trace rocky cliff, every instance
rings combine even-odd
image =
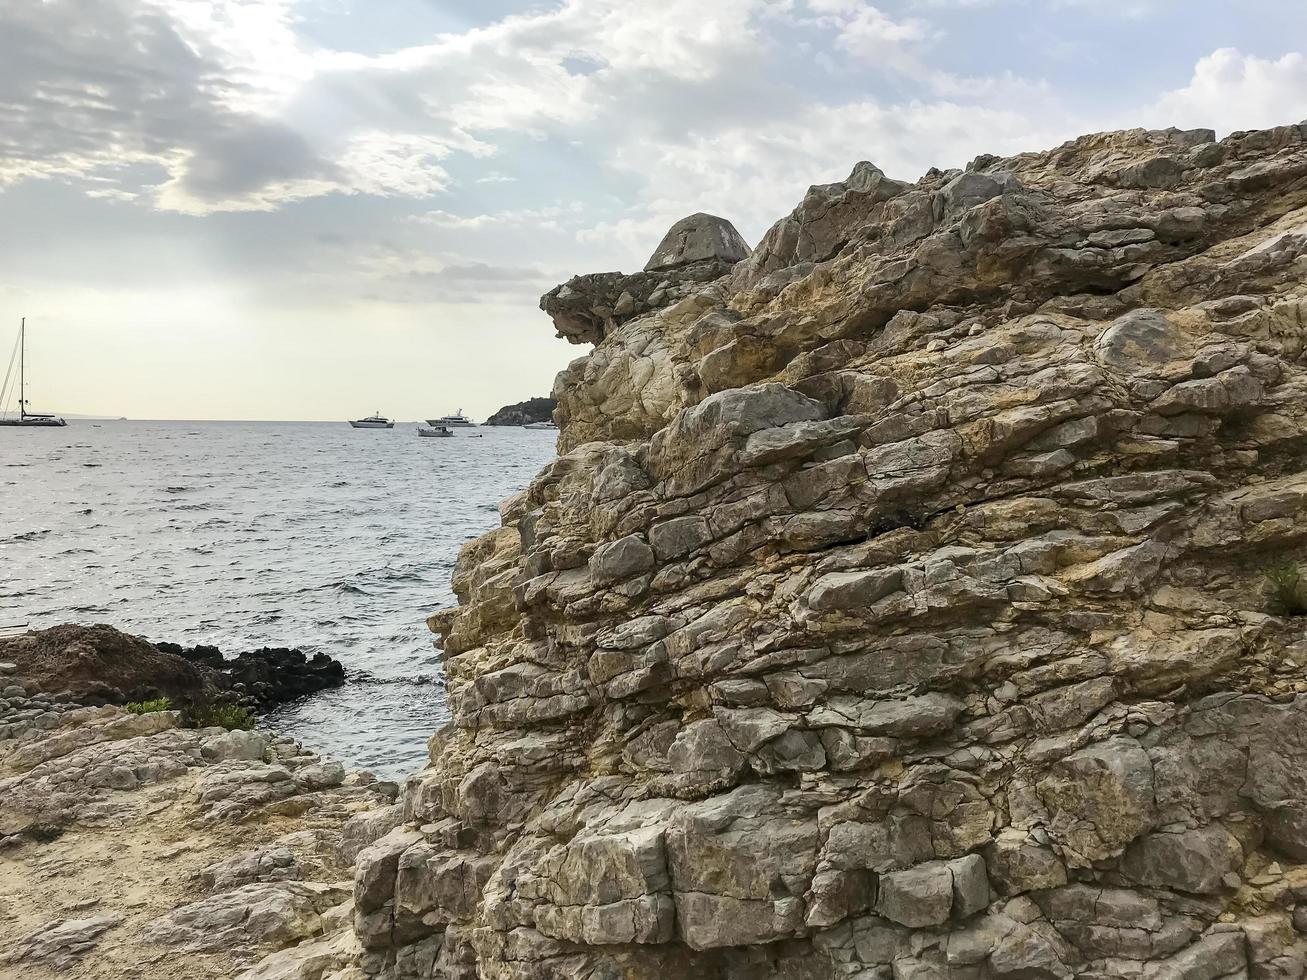
[[[443,640],[453,722],[431,739],[431,767],[408,781],[404,824],[360,854],[353,895],[357,960],[337,976],[476,978],[919,980],[1302,977],[1307,950],[1307,622],[1292,563],[1307,555],[1307,124],[1214,139],[1212,131],[1116,132],[902,182],[860,163],[845,182],[813,188],[750,254],[720,219],[697,215],[638,273],[577,277],[542,300],[561,334],[596,347],[558,377],[561,457],[501,508],[502,527],[465,547],[453,582],[461,604],[430,619]]]

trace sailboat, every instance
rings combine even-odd
[[[61,417],[49,414],[31,413],[27,411],[28,402],[25,396],[25,316],[21,321],[16,354],[19,370],[18,391],[18,418],[12,418],[2,411],[13,368],[14,357],[12,356],[3,384],[0,388],[0,426],[47,427],[59,427],[66,426],[66,421]]]

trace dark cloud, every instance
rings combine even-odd
[[[0,4],[0,183],[22,177],[54,176],[69,179],[101,179],[112,175],[129,191],[148,190],[147,174],[161,184],[169,171],[186,193],[200,201],[217,202],[253,195],[275,185],[304,180],[336,180],[340,174],[291,127],[231,109],[250,89],[237,72],[214,53],[203,53],[181,35],[167,11],[139,0],[48,0]],[[152,159],[162,164],[166,173],[139,167],[129,177],[129,168]]]
[[[197,135],[211,116],[222,84],[214,66],[208,65],[179,37],[169,17],[128,0],[87,3],[52,0],[44,3],[0,3],[0,30],[4,57],[0,59],[0,155],[9,160],[74,163],[79,156],[94,158],[113,145],[121,151],[154,154],[165,152]]]
[[[279,183],[310,179],[338,182],[344,179],[339,167],[317,155],[301,135],[283,124],[257,119],[239,118],[227,121],[225,126],[197,141],[180,183],[187,193],[202,200],[219,201],[255,194]]]

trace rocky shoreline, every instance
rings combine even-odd
[[[0,904],[6,926],[0,948],[0,976],[127,978],[166,968],[176,978],[225,978],[253,965],[264,954],[313,937],[348,919],[354,854],[398,820],[397,787],[322,759],[292,741],[257,731],[184,728],[177,710],[134,714],[114,705],[83,705],[66,692],[48,694],[8,663],[0,664]]]
[[[843,183],[817,186],[750,251],[724,219],[696,214],[673,228],[642,272],[578,276],[541,299],[559,334],[595,348],[558,376],[560,457],[501,509],[502,526],[465,546],[452,581],[460,606],[436,612],[453,721],[430,739],[431,763],[399,793],[263,734],[179,728],[176,713],[78,707],[16,681],[5,688],[0,747],[0,891],[9,925],[0,955],[14,976],[133,977],[153,972],[253,980],[1299,980],[1307,969],[1307,616],[1297,570],[1307,558],[1307,123],[1215,139],[1210,130],[1123,131],[901,182],[862,162]]]
[[[86,705],[121,704],[166,699],[178,709],[230,703],[257,712],[346,683],[344,665],[321,652],[309,657],[298,649],[262,648],[227,658],[216,646],[185,647],[169,642],[153,643],[103,624],[87,626],[67,624],[0,639],[0,662],[10,662],[26,681],[44,690],[65,692],[70,699]]]

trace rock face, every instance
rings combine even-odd
[[[1211,131],[1112,132],[903,184],[861,163],[847,182],[813,189],[746,260],[618,311],[623,278],[575,280],[544,298],[562,333],[598,346],[559,377],[560,458],[501,509],[504,526],[465,546],[453,581],[461,605],[430,617],[443,642],[453,721],[431,740],[432,765],[407,783],[401,823],[358,853],[352,918],[358,970],[370,977],[782,980],[990,980],[1302,978],[1307,947],[1307,620],[1271,611],[1261,569],[1307,554],[1307,124],[1214,139]]]
[[[484,424],[496,426],[519,426],[531,423],[548,421],[552,420],[552,414],[558,403],[554,398],[539,397],[503,407],[488,418]]]

